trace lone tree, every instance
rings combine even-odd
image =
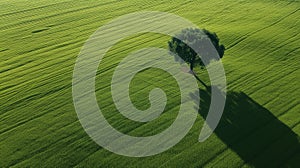
[[[177,54],[179,57],[190,65],[190,70],[193,75],[205,86],[207,87],[204,82],[201,81],[196,75],[193,70],[195,66],[200,65],[201,69],[205,66],[202,60],[206,59],[209,63],[213,57],[210,57],[209,52],[210,51],[206,51],[207,49],[207,42],[210,41],[213,45],[217,52],[219,56],[217,59],[219,59],[223,57],[225,49],[224,45],[219,44],[219,39],[215,32],[213,33],[205,29],[198,29],[189,28],[182,30],[181,33],[172,38],[168,43],[170,51]],[[193,46],[192,47],[197,50],[195,51],[189,46]],[[202,53],[200,55],[196,54],[198,53]]]

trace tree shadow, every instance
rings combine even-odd
[[[214,132],[227,146],[235,152],[248,164],[255,167],[298,167],[300,164],[290,162],[289,160],[297,155],[300,151],[299,136],[295,133],[287,126],[279,120],[268,110],[260,105],[244,93],[242,92],[228,92],[226,98],[226,103],[224,112],[218,126],[217,127]],[[210,104],[210,92],[200,89],[200,96],[201,96],[199,113],[204,118],[206,118]]]
[[[205,83],[205,82],[200,79],[196,74],[195,72],[192,72],[193,75],[198,81],[199,82],[208,90],[209,88]]]

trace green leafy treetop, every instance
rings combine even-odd
[[[201,65],[199,66],[204,67],[204,63],[203,62],[200,58],[205,59],[211,59],[209,58],[208,58],[207,54],[201,54],[199,58],[199,55],[189,46],[194,46],[199,52],[197,53],[205,53],[206,48],[205,47],[205,42],[209,39],[214,46],[217,52],[218,52],[219,58],[222,58],[224,54],[225,49],[224,45],[220,45],[219,43],[219,39],[216,33],[212,33],[205,29],[202,30],[200,29],[187,28],[187,29],[182,30],[182,32],[175,37],[171,37],[173,38],[168,42],[169,48],[170,51],[177,54],[183,60],[189,64],[191,72],[193,72],[193,70],[196,65]]]
[[[205,29],[197,29],[189,28],[181,31],[181,33],[174,37],[168,42],[170,52],[177,54],[183,61],[187,62],[190,66],[190,71],[200,83],[202,83],[208,90],[208,86],[197,76],[193,70],[195,66],[200,65],[201,68],[210,63],[211,60],[215,59],[219,59],[223,57],[225,49],[224,45],[219,45],[219,39],[216,33],[212,33]],[[196,52],[189,46],[191,46],[198,52]],[[210,45],[213,44],[214,48]],[[205,61],[205,64],[202,62]],[[200,53],[199,55],[196,53]]]

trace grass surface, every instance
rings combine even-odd
[[[135,0],[114,1],[108,0],[87,2],[82,0],[69,1],[65,0],[52,1],[4,0],[0,2],[0,124],[0,167],[26,167],[30,166],[61,167],[73,166],[112,167],[167,167],[171,166],[184,167],[261,167],[265,166],[272,167],[286,166],[299,167],[300,151],[299,143],[300,127],[300,79],[300,49],[299,45],[300,3],[296,1],[281,0],[273,1],[225,1],[221,0],[202,1],[152,1],[146,2]],[[136,11],[152,10],[170,12],[186,18],[200,26],[217,33],[223,43],[227,48],[223,59],[229,91],[224,114],[220,123],[214,134],[206,142],[197,143],[198,136],[209,106],[210,94],[200,86],[201,96],[200,114],[195,124],[187,136],[171,149],[158,155],[144,158],[132,158],[116,155],[100,147],[89,138],[78,121],[72,100],[72,74],[77,55],[85,41],[99,27],[116,17]],[[132,51],[146,47],[167,47],[168,37],[156,34],[147,33],[124,39],[110,50],[99,67],[96,85],[97,90],[96,94],[106,117],[113,126],[122,132],[138,136],[146,136],[155,134],[167,128],[174,120],[179,109],[178,86],[171,76],[156,69],[150,69],[137,75],[132,82],[131,98],[135,106],[141,109],[147,109],[150,105],[147,99],[149,91],[155,86],[163,88],[168,97],[167,108],[160,118],[146,124],[132,122],[119,115],[112,101],[109,87],[112,73],[118,62]],[[208,85],[209,81],[205,71],[198,70],[199,75]]]

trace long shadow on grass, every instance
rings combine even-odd
[[[218,126],[214,132],[228,147],[234,151],[247,163],[255,167],[277,167],[286,166],[297,167],[296,163],[288,161],[297,154],[299,154],[300,148],[298,137],[291,129],[279,120],[268,110],[257,103],[243,92],[228,92],[227,94],[225,110]],[[200,90],[201,101],[200,104],[201,109],[199,112],[201,116],[206,117],[210,103],[210,93],[204,90]],[[224,159],[226,161],[226,154]]]

